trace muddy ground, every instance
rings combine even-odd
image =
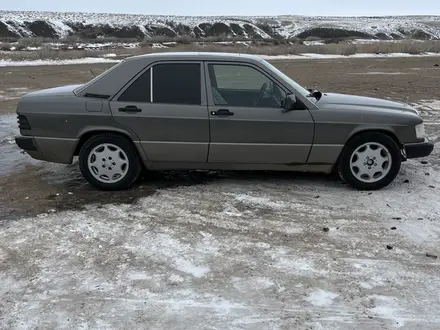
[[[14,112],[18,97],[28,91],[65,84],[85,82],[91,78],[90,68],[97,74],[110,65],[89,65],[7,68],[0,69],[0,329],[70,329],[74,328],[113,329],[129,328],[158,329],[366,329],[416,328],[438,329],[440,325],[438,294],[440,290],[440,195],[440,114],[440,58],[391,58],[385,59],[303,60],[273,62],[281,69],[303,85],[321,90],[395,99],[413,103],[427,122],[426,132],[437,145],[431,157],[405,162],[395,182],[385,189],[375,192],[354,191],[336,179],[320,175],[302,175],[291,173],[212,172],[208,174],[188,172],[150,173],[131,190],[122,192],[103,192],[95,190],[84,182],[75,164],[65,166],[34,161],[16,148],[12,137],[17,133]]]

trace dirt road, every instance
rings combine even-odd
[[[151,173],[129,191],[108,193],[94,190],[81,178],[76,164],[65,166],[34,161],[16,148],[12,137],[17,133],[14,111],[18,96],[31,90],[86,81],[91,78],[90,68],[97,74],[110,65],[0,68],[0,329],[69,329],[76,328],[111,329],[131,328],[154,329],[401,329],[438,329],[440,325],[438,293],[440,289],[440,231],[440,91],[440,58],[399,58],[393,59],[365,59],[278,61],[277,66],[303,85],[326,91],[349,93],[402,100],[414,104],[427,122],[426,129],[429,136],[436,144],[433,154],[425,159],[405,162],[395,183],[383,190],[371,193],[354,191],[337,180],[321,176],[278,173],[217,173],[199,174],[184,172]]]

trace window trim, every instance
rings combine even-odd
[[[212,107],[228,107],[224,105],[216,105],[214,102],[214,98],[213,96],[210,75],[211,70],[209,68],[210,65],[227,65],[244,66],[253,68],[259,72],[276,85],[286,94],[293,93],[287,88],[276,79],[275,79],[268,73],[261,68],[254,64],[247,62],[229,61],[231,62],[223,61],[205,61],[206,83],[207,92],[208,100],[208,105]],[[278,109],[278,108],[263,107],[241,106],[236,106],[232,105],[229,107],[252,109]],[[211,71],[214,73],[214,70]],[[281,106],[279,109],[282,109]]]
[[[117,102],[143,104],[168,105],[191,106],[207,106],[208,104],[207,97],[205,68],[203,60],[158,60],[150,63],[135,75],[114,95],[110,101]],[[175,64],[173,63],[182,64],[191,64],[198,63],[200,66],[201,90],[201,104],[191,104],[169,103],[153,103],[153,76],[154,66],[160,64]],[[118,101],[119,97],[143,74],[151,68],[150,75],[150,102],[138,102]]]
[[[153,94],[154,96],[153,92],[154,88],[153,87],[153,76],[154,66],[151,66],[150,71],[150,103],[153,103]]]

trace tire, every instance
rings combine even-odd
[[[101,190],[122,190],[130,188],[137,178],[138,178],[142,168],[137,150],[128,139],[119,135],[110,133],[104,133],[92,137],[87,140],[81,148],[79,154],[79,166],[82,174],[88,183]]]
[[[349,140],[342,151],[338,166],[338,172],[342,180],[358,190],[379,190],[389,185],[395,178],[400,170],[402,159],[399,146],[390,136],[376,132],[366,132],[360,134]]]

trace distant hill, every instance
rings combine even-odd
[[[289,39],[293,38],[304,39],[311,38],[329,39],[342,38],[381,39],[385,40],[409,38],[416,39],[440,39],[440,16],[354,17],[311,17],[290,15],[271,17],[232,17],[155,16],[145,15],[39,12],[0,11],[0,38],[40,37],[58,39],[74,36],[85,39],[96,39],[106,37],[140,39],[158,36],[175,37],[188,35],[194,38],[215,37],[250,39]]]

